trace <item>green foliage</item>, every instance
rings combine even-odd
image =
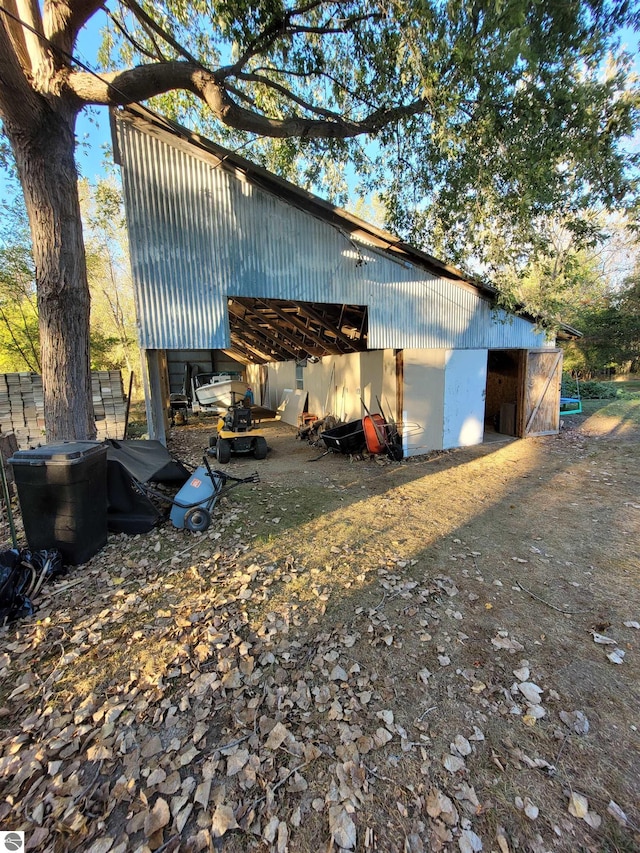
[[[582,338],[566,346],[565,353],[565,366],[588,376],[607,367],[621,368],[626,372],[636,372],[640,366],[640,261],[633,274],[624,283],[620,289],[605,294],[600,300],[578,309],[569,321],[578,326],[583,334]]]
[[[81,185],[81,194],[86,222],[85,237],[88,272],[92,303],[90,339],[92,369],[133,369],[139,362],[135,325],[135,312],[125,236],[123,204],[119,187],[110,179],[92,186],[84,180]],[[2,224],[0,228],[0,372],[27,371],[40,373],[39,332],[35,279],[29,230],[24,204],[18,195],[2,203]]]
[[[92,369],[116,369],[125,368],[131,372],[138,365],[139,357],[136,335],[133,287],[129,270],[128,247],[126,240],[125,220],[120,187],[111,179],[99,181],[94,187],[85,181],[81,182],[80,192],[85,228],[85,246],[88,275],[92,301],[90,335]]]
[[[620,390],[615,383],[609,382],[602,382],[590,380],[582,381],[577,380],[565,373],[562,378],[562,384],[561,395],[564,397],[579,398],[583,400],[588,399],[617,399],[620,395]]]
[[[386,207],[388,227],[407,240],[458,263],[493,261],[487,235],[504,234],[503,252],[514,262],[536,251],[545,240],[535,225],[543,218],[558,216],[579,241],[584,241],[584,209],[598,205],[608,210],[633,207],[637,193],[633,172],[639,158],[623,147],[638,126],[638,85],[631,73],[632,58],[620,49],[618,31],[636,20],[636,3],[577,0],[573,2],[514,0],[497,4],[488,0],[384,0],[349,0],[338,5],[322,1],[297,7],[277,0],[225,0],[217,4],[164,0],[143,6],[175,42],[159,39],[124,4],[116,14],[129,39],[111,26],[101,57],[109,68],[158,58],[160,42],[163,57],[181,59],[191,56],[216,73],[230,100],[249,112],[278,120],[294,116],[330,122],[324,139],[300,130],[281,140],[261,138],[213,119],[192,94],[166,93],[150,102],[154,107],[293,180],[344,203],[350,167],[357,170],[362,195],[377,192]],[[362,121],[385,110],[417,103],[363,140],[334,138],[343,122]]]
[[[26,213],[20,199],[16,197],[5,200],[2,204],[2,216],[0,230],[0,372],[22,371],[39,372],[39,338],[34,271]]]

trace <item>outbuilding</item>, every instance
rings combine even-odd
[[[142,108],[127,108],[112,113],[113,148],[122,174],[140,340],[146,372],[145,392],[151,437],[165,440],[170,395],[181,392],[187,371],[239,373],[251,388],[256,403],[277,411],[283,420],[296,426],[302,413],[331,414],[347,422],[379,409],[402,425],[405,456],[480,443],[496,432],[523,437],[558,432],[562,354],[555,341],[530,318],[509,314],[497,305],[495,291],[447,264],[282,179],[230,151]]]

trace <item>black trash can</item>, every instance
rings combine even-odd
[[[54,444],[17,452],[8,460],[13,468],[27,541],[32,550],[59,548],[65,563],[74,565],[83,564],[107,543],[107,446],[103,443],[88,441]]]

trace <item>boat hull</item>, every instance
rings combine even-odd
[[[194,389],[195,397],[200,405],[220,409],[225,409],[237,402],[243,399],[247,389],[246,383],[236,380],[223,380],[205,384]]]

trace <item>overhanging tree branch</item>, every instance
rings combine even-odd
[[[73,72],[68,79],[69,88],[84,104],[123,105],[144,100],[174,89],[183,89],[191,92],[203,100],[219,120],[229,127],[275,138],[287,138],[295,136],[314,138],[347,138],[366,133],[375,133],[383,127],[408,116],[423,112],[427,105],[426,99],[419,99],[407,104],[375,110],[362,119],[354,120],[344,117],[312,119],[301,116],[274,118],[239,106],[233,101],[215,73],[186,62],[175,61],[142,66],[124,71],[102,74],[98,77],[84,72]]]

